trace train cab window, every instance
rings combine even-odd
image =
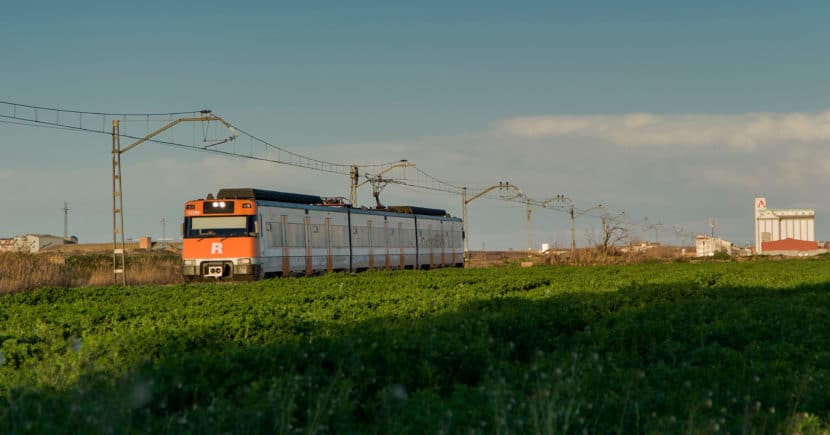
[[[199,217],[186,217],[184,225],[184,238],[190,238],[219,237],[243,237],[256,235],[256,216],[201,216]]]

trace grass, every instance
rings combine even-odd
[[[332,274],[314,278],[280,279],[244,284],[132,287],[47,288],[0,297],[0,432],[11,433],[682,433],[827,433],[830,420],[830,300],[830,260],[790,261],[664,263],[621,266],[508,268]]]
[[[0,294],[30,290],[43,287],[60,287],[101,286],[113,284],[112,256],[103,254],[64,255],[59,253],[45,254],[0,253]],[[127,257],[127,276],[131,284],[161,284],[181,282],[180,267],[180,256],[171,254],[142,254],[134,253]]]

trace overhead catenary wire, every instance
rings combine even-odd
[[[211,153],[230,157],[243,158],[309,169],[336,174],[347,175],[351,165],[329,162],[312,158],[273,144],[234,125],[233,127],[240,133],[273,149],[286,154],[289,159],[276,159],[252,155],[241,155],[235,151],[227,151],[217,148],[187,144],[155,138],[149,139],[148,142],[178,148]],[[60,123],[57,116],[55,122],[44,120],[40,117],[33,119],[22,118],[16,113],[12,116],[0,114],[0,118],[10,119],[13,121],[2,121],[20,125],[44,127],[110,135],[112,133],[105,129],[100,130],[84,127],[80,124],[76,126]],[[461,187],[438,178],[417,167],[415,172],[422,176],[432,184],[420,183],[402,180],[392,180],[393,184],[434,191],[460,194]],[[119,122],[123,121],[125,116],[140,117],[159,116],[170,117],[179,114],[196,114],[198,111],[155,113],[115,113],[74,111],[4,102],[0,104],[10,104],[19,107],[103,116],[120,117]],[[519,196],[509,197],[503,195],[489,194],[485,198],[524,204],[527,200]],[[387,163],[367,164],[355,165],[365,169],[387,166],[393,162]],[[122,133],[121,137],[138,140],[143,137],[130,134]],[[478,190],[471,187],[470,192]]]
[[[206,111],[198,110],[149,113],[87,111],[55,108],[0,100],[0,108],[6,107],[6,114],[0,113],[0,123],[7,124],[111,135],[106,121],[117,118],[121,123],[148,126],[152,123],[172,122],[174,117],[195,116]],[[351,164],[326,161],[304,155],[272,143],[235,125],[229,124],[238,134],[248,138],[248,150],[244,154],[237,151],[237,141],[232,138],[209,142],[209,125],[203,125],[202,144],[197,144],[195,126],[191,145],[174,140],[171,132],[168,140],[152,138],[146,141],[169,147],[284,165],[340,175],[349,175],[353,166],[360,168],[363,174],[370,174],[398,162]],[[390,183],[406,188],[460,195],[463,187],[430,174],[419,167],[414,167],[414,173],[407,177],[390,178]],[[569,206],[559,205],[548,205],[528,197],[525,193],[505,195],[493,192],[481,196],[485,198],[536,207],[555,212],[569,213]],[[584,216],[600,218],[604,215],[585,213],[591,208],[579,209],[575,207],[574,211]],[[144,138],[134,133],[130,134],[125,130],[120,135],[125,138],[139,140]],[[487,188],[468,187],[467,191],[472,195],[483,191]],[[101,130],[91,127],[96,117],[101,117]],[[254,153],[254,142],[262,144],[262,155]],[[222,149],[227,143],[232,143],[233,149]]]
[[[5,105],[15,107],[13,108],[19,107],[37,110],[43,110],[67,113],[122,117],[125,116],[177,116],[198,113],[200,110],[195,110],[175,112],[147,113],[108,112],[85,111],[68,109],[53,108],[41,106],[4,101],[0,100],[0,105]]]
[[[348,175],[352,166],[357,166],[363,168],[378,168],[388,166],[397,162],[374,163],[353,165],[353,164],[330,162],[306,156],[302,154],[291,151],[286,148],[271,143],[257,136],[242,129],[238,125],[231,124],[239,133],[272,149],[285,153],[289,158],[289,162],[284,162],[289,164],[293,163],[291,159],[305,160],[316,165],[321,168],[329,168],[327,169],[320,169],[324,172],[330,172]],[[312,167],[311,169],[316,169]]]
[[[172,122],[173,116],[182,115],[198,115],[200,111],[156,113],[115,113],[69,110],[50,108],[0,101],[0,105],[13,105],[12,114],[0,114],[0,118],[6,119],[5,123],[15,123],[19,125],[78,131],[82,132],[112,135],[107,126],[107,118],[116,119],[121,123],[126,121],[157,122]],[[148,139],[147,142],[196,151],[208,152],[221,155],[244,158],[316,170],[324,172],[347,175],[351,165],[342,163],[334,163],[312,158],[270,143],[234,126],[237,131],[255,140],[288,156],[287,160],[269,158],[262,156],[240,154],[235,151],[228,151],[212,147],[226,141],[205,146],[191,145],[174,141],[172,137],[168,140],[157,138]],[[96,116],[101,117],[101,130],[83,126],[83,118],[79,118],[76,124],[69,124],[68,121],[61,122],[60,117],[56,115],[54,121],[46,120],[42,116],[32,113],[32,117],[26,117],[17,111],[16,107],[24,107],[34,110],[63,112]],[[388,165],[388,163],[359,164],[359,167],[367,169]],[[125,138],[138,140],[143,138],[125,131],[119,135]],[[169,119],[157,119],[149,120],[149,117],[165,117]],[[128,120],[128,116],[142,119]],[[203,138],[207,140],[207,129]]]

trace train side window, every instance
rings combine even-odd
[[[306,247],[305,225],[301,223],[287,223],[286,226],[285,245],[289,247]]]
[[[386,230],[382,227],[379,228],[375,227],[372,230],[372,246],[377,247],[386,247]]]
[[[330,234],[332,247],[337,248],[343,248],[348,247],[347,237],[346,226],[340,225],[330,225],[331,236]]]
[[[284,246],[284,240],[283,235],[282,226],[280,222],[271,222],[267,223],[267,227],[270,232],[270,247],[280,247]]]
[[[389,232],[389,246],[393,248],[397,248],[397,247],[401,246],[401,232],[399,231],[395,231],[395,229],[390,227]]]
[[[369,247],[369,228],[365,226],[358,226],[353,228],[353,235],[352,240],[353,246],[360,247]]]
[[[311,233],[311,246],[314,248],[324,248],[328,247],[328,235],[326,230],[325,232],[325,227],[321,225],[310,225]]]

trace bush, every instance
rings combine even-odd
[[[715,252],[712,258],[716,260],[732,260],[732,256],[727,252],[725,251],[719,251]]]

